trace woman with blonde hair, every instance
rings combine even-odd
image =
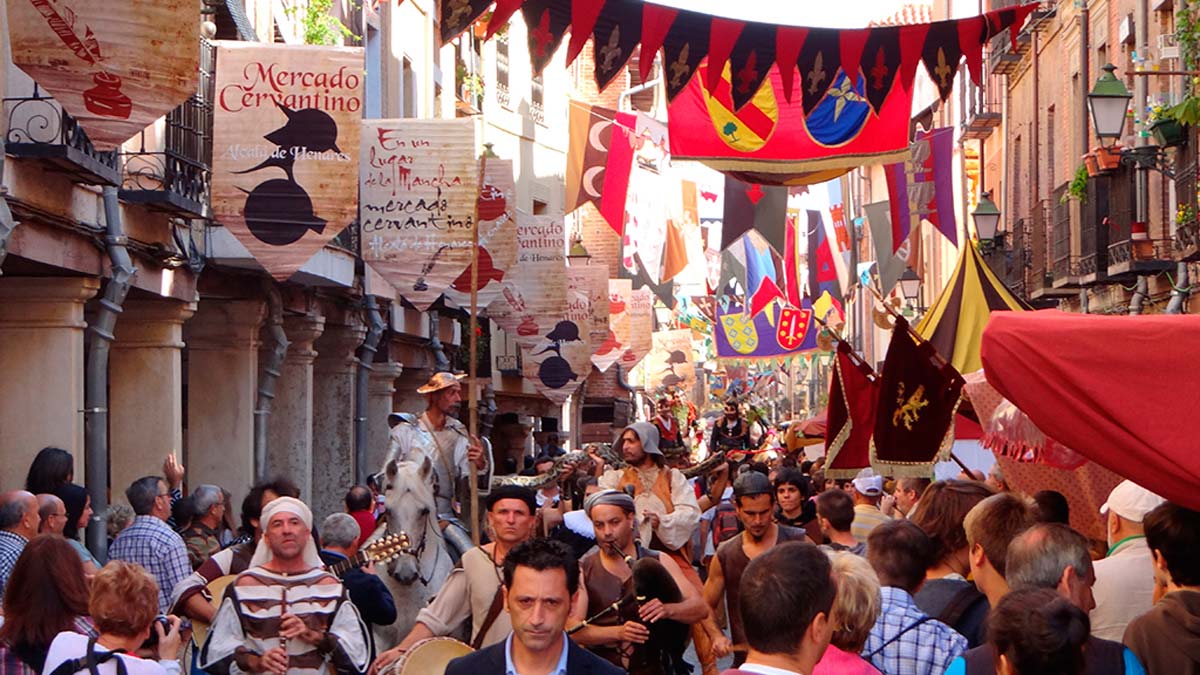
[[[178,617],[167,617],[165,623],[156,619],[158,611],[158,588],[154,578],[139,565],[120,561],[110,561],[92,579],[88,610],[99,637],[90,637],[69,631],[60,632],[49,646],[42,675],[68,675],[81,671],[89,671],[95,675],[180,675],[180,666],[177,660],[181,643]],[[157,637],[157,661],[131,656],[154,633]]]
[[[832,573],[837,585],[837,592],[831,614],[831,620],[834,627],[830,645],[814,669],[812,675],[881,675],[880,671],[859,655],[879,615],[881,604],[879,579],[869,563],[861,556],[844,551],[830,553]]]

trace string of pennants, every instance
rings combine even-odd
[[[752,99],[774,64],[778,66],[786,99],[791,102],[796,87],[795,72],[801,73],[800,96],[806,116],[821,101],[839,69],[854,81],[861,75],[868,81],[867,98],[876,114],[897,82],[908,92],[919,64],[923,64],[945,101],[950,96],[961,61],[965,59],[972,81],[981,85],[983,45],[1007,30],[1013,43],[1026,18],[1039,6],[1037,2],[994,10],[973,17],[918,24],[880,26],[858,29],[810,28],[731,19],[635,0],[494,0],[469,0],[443,0],[440,4],[440,36],[444,45],[481,20],[487,20],[486,40],[492,38],[519,10],[528,26],[529,50],[535,74],[540,74],[570,31],[566,57],[569,65],[581,52],[589,38],[593,39],[595,81],[603,90],[638,51],[640,77],[647,79],[657,51],[662,50],[668,100],[673,100],[688,84],[707,56],[706,87],[715,88],[727,63],[735,81],[731,95],[738,110]]]

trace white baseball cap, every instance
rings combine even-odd
[[[883,481],[883,477],[876,475],[872,468],[868,467],[861,470],[852,481],[855,490],[861,494],[868,496],[878,496],[882,494]]]
[[[1140,523],[1150,511],[1165,502],[1163,498],[1129,480],[1124,480],[1113,489],[1105,502],[1100,509],[1101,515],[1106,515],[1110,509],[1119,516],[1128,520]]]

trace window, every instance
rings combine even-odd
[[[496,46],[496,94],[498,102],[505,108],[509,108],[510,104],[509,85],[509,40],[507,30],[504,33],[497,35],[495,42]]]
[[[544,105],[544,83],[542,75],[539,74],[532,78],[531,85],[531,100],[530,113],[535,122],[541,126],[545,126]]]
[[[402,64],[400,90],[401,102],[400,100],[401,117],[408,118],[413,118],[417,116],[417,107],[416,103],[417,93],[415,77],[411,60],[407,57],[403,57]]]
[[[548,203],[538,199],[533,200],[532,210],[534,215],[544,215],[548,213]]]
[[[1046,153],[1046,175],[1044,181],[1045,189],[1039,189],[1039,195],[1046,194],[1051,190],[1050,186],[1056,185],[1056,139],[1055,128],[1056,122],[1055,105],[1050,105],[1047,110]]]

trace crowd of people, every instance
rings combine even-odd
[[[695,410],[664,398],[652,419],[623,428],[610,453],[591,447],[585,459],[565,457],[555,441],[530,462],[538,486],[500,481],[483,484],[479,515],[463,511],[461,487],[472,472],[490,473],[487,454],[455,418],[462,392],[457,377],[441,372],[420,389],[429,402],[423,415],[396,422],[389,470],[366,485],[347,486],[343,510],[317,522],[296,486],[284,477],[256,483],[243,498],[235,520],[233,496],[218,485],[195,485],[185,494],[186,470],[174,457],[124,490],[127,505],[108,509],[108,554],[98,559],[78,540],[92,516],[87,490],[73,482],[74,457],[59,448],[45,448],[33,459],[24,489],[0,494],[0,675],[157,675],[187,671],[214,675],[311,671],[319,675],[389,675],[430,638],[456,637],[470,653],[451,662],[446,673],[712,675],[731,659],[734,673],[931,675],[958,674],[1200,673],[1200,513],[1166,501],[1128,480],[1115,487],[1102,509],[1107,551],[1070,526],[1072,505],[1059,493],[1018,494],[998,471],[936,481],[920,476],[881,477],[869,468],[848,479],[827,479],[823,464],[762,440],[783,435],[747,422],[733,400],[708,430],[696,431]],[[401,608],[363,546],[389,529],[386,495],[395,463],[421,455],[434,466],[432,516],[445,536],[457,564],[395,644],[376,643],[377,629],[395,624]],[[698,442],[721,460],[694,471],[693,445]],[[481,545],[470,543],[470,528],[481,527]]]

